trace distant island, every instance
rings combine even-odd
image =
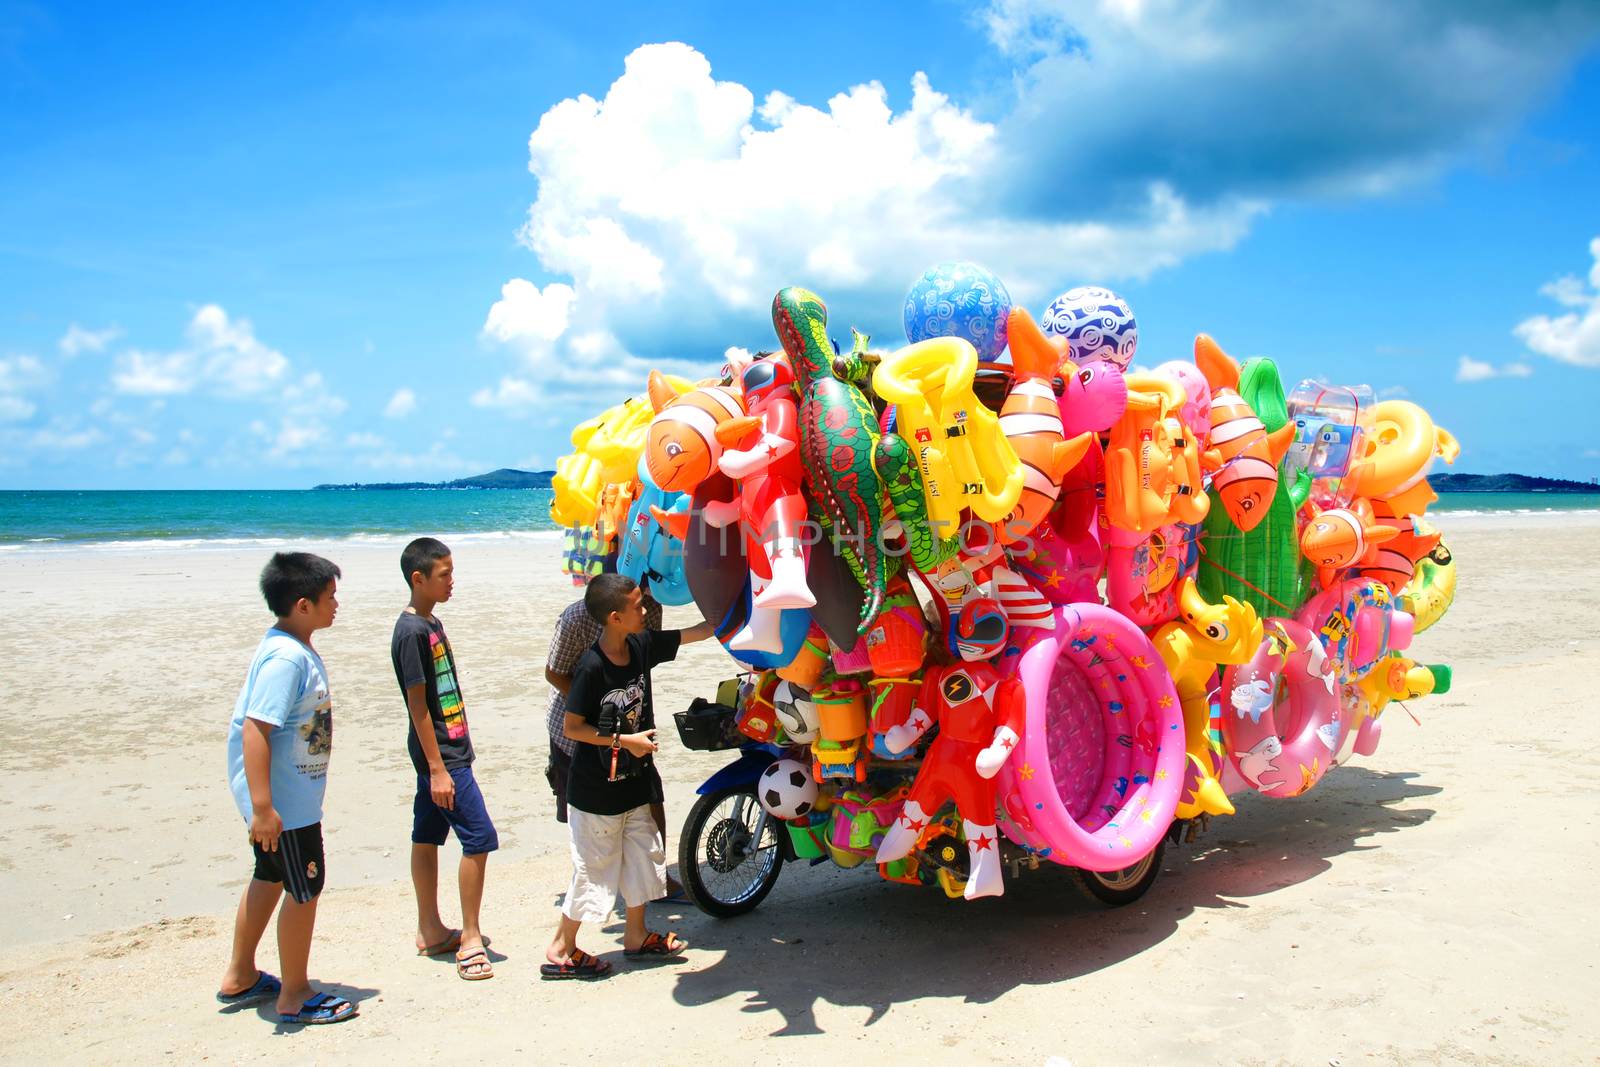
[[[421,490],[460,489],[551,489],[554,471],[530,471],[508,468],[502,468],[487,473],[449,481],[432,483],[422,482],[350,483],[344,484],[326,483],[313,486],[314,490]]]
[[[1582,493],[1589,494],[1600,493],[1600,484],[1562,479],[1554,479],[1516,474],[1481,475],[1477,474],[1435,473],[1429,477],[1429,483],[1436,492],[1465,493],[1518,492]]]
[[[1500,492],[1600,493],[1600,484],[1515,474],[1482,475],[1477,474],[1437,473],[1428,480],[1435,491],[1457,493]],[[443,482],[326,483],[313,486],[317,490],[427,490],[452,489],[551,489],[554,471],[530,471],[502,468],[487,473]]]

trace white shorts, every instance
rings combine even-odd
[[[608,919],[619,892],[628,907],[640,906],[666,895],[666,875],[664,841],[647,804],[618,815],[599,815],[568,807],[574,871],[562,911],[566,917],[579,922],[603,922]]]

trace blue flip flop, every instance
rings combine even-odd
[[[357,1015],[357,1007],[349,1001],[329,993],[317,993],[305,1002],[298,1013],[279,1013],[279,1023],[305,1025],[320,1025],[342,1022]]]
[[[271,998],[276,998],[281,989],[281,981],[275,976],[263,970],[258,972],[258,979],[250,988],[234,994],[225,994],[219,991],[216,995],[217,1002],[225,1005],[234,1006],[256,1003]]]

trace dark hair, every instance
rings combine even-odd
[[[279,618],[287,617],[301,598],[316,602],[330,583],[341,576],[340,568],[325,558],[306,552],[279,552],[274,554],[261,572],[260,589],[270,610]]]
[[[618,573],[603,573],[592,578],[586,589],[584,597],[585,608],[594,621],[604,626],[612,612],[623,610],[629,596],[637,586],[634,580]]]
[[[421,572],[426,577],[431,577],[433,566],[437,560],[451,555],[451,551],[443,542],[431,537],[420,537],[412,541],[403,549],[400,560],[403,574],[409,589],[411,585],[411,575],[416,572]]]

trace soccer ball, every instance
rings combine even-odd
[[[786,821],[803,817],[813,809],[818,795],[818,787],[808,767],[799,761],[791,759],[780,759],[768,766],[759,779],[757,789],[758,800],[765,811],[775,817]]]
[[[773,704],[776,715],[790,741],[799,744],[809,744],[817,739],[819,728],[819,716],[810,694],[807,690],[784,679],[774,689]]]

